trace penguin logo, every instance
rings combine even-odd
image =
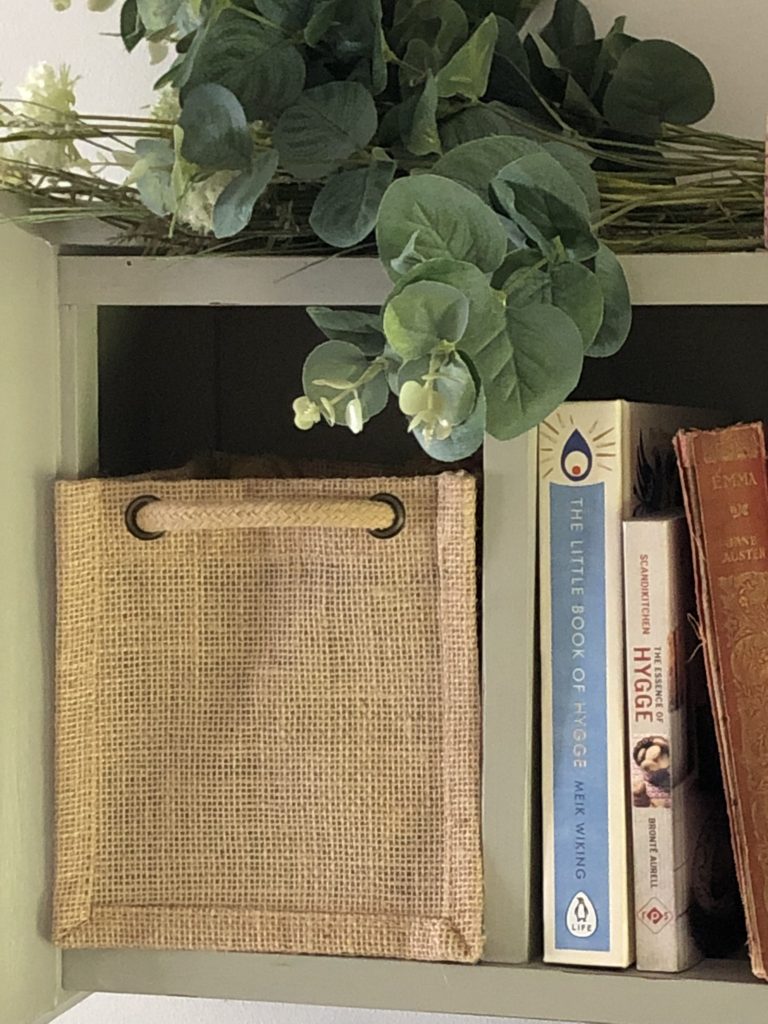
[[[568,907],[566,914],[566,927],[571,934],[579,938],[587,938],[594,934],[598,926],[598,921],[596,909],[586,893],[582,891],[575,894]]]

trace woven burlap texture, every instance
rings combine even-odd
[[[57,484],[58,590],[56,743],[57,755],[57,850],[53,940],[63,947],[131,947],[339,954],[475,962],[482,950],[482,870],[480,836],[480,738],[475,576],[475,481],[463,472],[390,479],[130,481],[98,479]],[[178,502],[365,497],[388,490],[406,504],[406,528],[389,541],[344,528],[184,531],[143,543],[129,534],[122,518],[130,500],[146,492]]]

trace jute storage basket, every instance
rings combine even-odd
[[[475,482],[467,473],[442,473],[431,477],[361,479],[91,480],[58,483],[57,846],[53,939],[64,947],[132,947],[340,954],[474,962],[482,951],[479,698],[475,572]],[[391,526],[398,508],[379,492],[395,496],[404,506],[404,527],[388,540],[370,534]],[[142,494],[158,500],[131,505]]]

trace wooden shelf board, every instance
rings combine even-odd
[[[763,1024],[768,1017],[768,986],[753,978],[745,961],[709,961],[679,975],[643,974],[637,972],[553,967],[538,963],[518,966],[485,964],[470,966],[327,957],[263,955],[238,953],[127,951],[67,951],[63,959],[63,980],[66,989],[207,997],[320,1005],[592,1022],[596,1024],[647,1024],[650,1007],[660,1008],[663,1018],[679,1024],[717,1024],[738,1019],[739,1024]]]
[[[72,255],[59,257],[60,300],[63,305],[306,305],[310,304],[377,305],[387,296],[390,285],[380,263],[371,257],[336,257],[323,259],[284,257],[188,257],[180,258]],[[635,305],[743,305],[768,304],[768,251],[745,253],[709,254],[654,254],[622,257]]]

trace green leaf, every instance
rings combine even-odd
[[[398,52],[404,53],[410,41],[420,40],[432,46],[440,65],[446,62],[466,39],[468,34],[468,25],[466,15],[461,5],[454,0],[399,0],[396,6],[393,24],[390,34],[392,44]]]
[[[487,92],[488,98],[502,103],[508,107],[521,109],[539,120],[548,131],[552,131],[554,123],[547,107],[531,81],[530,73],[524,71],[504,55],[497,53],[493,59]]]
[[[385,343],[381,314],[373,314],[358,310],[333,310],[326,307],[311,306],[307,308],[307,313],[316,325],[330,339],[343,341],[356,345],[366,356],[377,356],[381,354]]]
[[[347,81],[334,81],[306,90],[294,105],[285,110],[278,121],[273,134],[273,141],[279,151],[282,165],[289,169],[296,165],[334,164],[365,148],[376,131],[377,115],[375,104],[369,92],[360,84]]]
[[[340,249],[351,247],[366,238],[374,228],[381,200],[393,177],[396,165],[393,161],[375,161],[360,169],[342,171],[330,178],[315,199],[310,217],[310,225],[317,236],[329,244]]]
[[[573,320],[581,333],[585,350],[591,345],[595,338],[603,317],[603,294],[595,275],[582,265],[568,262],[546,266],[529,249],[509,255],[502,267],[506,274],[502,287],[507,296],[507,307],[520,308],[535,303],[558,307]]]
[[[164,30],[172,24],[180,9],[184,5],[184,0],[137,0],[137,12],[148,33],[152,33]]]
[[[582,337],[585,352],[594,343],[603,320],[604,312],[604,301],[602,288],[595,274],[582,264],[574,263],[561,263],[550,268],[551,292],[551,300],[553,304],[567,314],[575,323]]]
[[[248,121],[274,117],[297,100],[303,90],[305,78],[305,65],[300,53],[281,32],[270,29],[246,17],[237,7],[222,12],[209,29],[200,47],[188,80],[187,89],[208,82],[215,82],[228,88],[241,101]]]
[[[134,180],[143,204],[153,213],[158,216],[164,216],[174,212],[176,205],[176,196],[172,181],[172,169],[174,165],[174,150],[166,140],[139,139],[135,147],[138,160],[131,175]]]
[[[483,382],[487,401],[487,429],[493,436],[503,440],[517,436],[534,426],[566,399],[578,382],[583,360],[583,349],[581,335],[570,317],[558,309],[544,305],[531,305],[520,309],[508,308],[506,328],[502,335],[489,340],[485,347],[476,353],[469,352]]]
[[[573,47],[590,43],[595,40],[595,28],[590,13],[580,0],[557,0],[551,20],[541,32],[541,37],[556,53],[560,54],[565,50]]]
[[[586,198],[591,218],[595,218],[601,208],[601,201],[596,177],[592,169],[590,160],[582,150],[573,145],[557,142],[548,142],[543,145],[543,149],[557,160],[571,176],[583,193]]]
[[[659,136],[663,122],[685,125],[697,122],[709,113],[714,103],[714,87],[708,71],[699,59],[678,45],[664,40],[643,40],[632,45],[623,53],[604,95],[603,112],[613,127],[623,132],[652,137]]]
[[[218,238],[232,237],[249,225],[255,204],[273,177],[278,165],[278,153],[274,150],[267,150],[254,157],[250,170],[240,175],[228,184],[216,201],[213,212],[213,225],[214,235]]]
[[[421,281],[436,281],[453,286],[467,298],[469,304],[467,325],[462,337],[461,346],[463,350],[475,350],[483,345],[486,339],[494,336],[504,329],[505,320],[504,295],[491,287],[486,276],[474,265],[450,259],[432,259],[415,266],[395,284],[389,301],[412,284]]]
[[[244,111],[237,98],[225,87],[212,83],[198,86],[189,92],[185,99],[179,122],[184,132],[182,155],[191,162],[207,168],[226,169],[245,169],[250,165],[253,146]]]
[[[264,17],[283,28],[292,31],[300,29],[305,25],[314,4],[314,0],[254,0],[255,6]]]
[[[491,136],[507,136],[514,135],[535,140],[541,139],[541,132],[537,130],[536,121],[527,110],[509,107],[504,104],[495,102],[481,103],[463,109],[440,123],[440,133],[444,151],[449,151],[467,142]]]
[[[550,261],[558,261],[564,251],[569,258],[580,261],[590,258],[597,252],[598,243],[591,231],[589,209],[583,192],[561,164],[547,152],[525,156],[509,164],[499,172],[492,185],[496,197],[511,219],[519,225]]]
[[[508,135],[483,138],[465,143],[452,149],[435,163],[432,169],[433,173],[452,179],[473,192],[486,202],[489,202],[489,186],[500,170],[521,156],[542,151],[542,147],[536,143],[527,139]]]
[[[629,333],[632,317],[632,309],[628,286],[621,266],[617,258],[607,246],[601,244],[595,260],[595,273],[604,297],[604,314],[601,326],[593,343],[588,350],[588,355],[598,357],[611,356],[621,348]]]
[[[467,458],[479,449],[484,440],[486,420],[486,401],[484,393],[482,389],[478,392],[473,411],[464,422],[454,426],[449,437],[443,440],[435,439],[427,441],[424,435],[424,429],[417,426],[413,433],[423,450],[433,459],[443,462],[454,462]]]
[[[421,156],[442,152],[442,146],[437,121],[438,94],[436,80],[432,75],[428,74],[421,94],[417,99],[413,112],[413,117],[405,140],[407,149],[413,154]]]
[[[347,395],[340,388],[316,383],[322,381],[347,382],[354,386],[369,369],[370,364],[357,346],[347,342],[332,340],[320,344],[309,355],[304,364],[302,377],[305,394],[322,407],[322,399],[334,403],[335,423],[344,423],[347,405],[355,399],[355,392],[351,389]],[[366,383],[357,385],[357,394],[362,404],[363,422],[382,411],[386,406],[389,396],[389,390],[383,370]]]
[[[469,314],[469,302],[465,295],[451,285],[433,281],[418,281],[401,290],[388,301],[384,313],[383,323],[385,335],[389,344],[397,354],[406,360],[413,360],[428,353],[443,341],[458,342],[466,331]]]
[[[120,14],[120,32],[126,51],[131,52],[145,36],[145,27],[138,12],[137,0],[125,0],[122,6]]]
[[[451,180],[431,174],[395,179],[385,194],[380,207],[377,228],[377,240],[380,256],[393,277],[391,261],[400,256],[413,235],[415,250],[425,260],[442,257],[473,263],[483,272],[491,272],[502,262],[506,249],[506,235],[497,215],[474,194]]]
[[[461,96],[471,100],[479,100],[486,92],[493,54],[498,34],[498,27],[495,17],[492,13],[478,27],[467,41],[438,73],[436,77],[438,94],[442,97]]]
[[[602,41],[600,51],[594,66],[593,74],[589,89],[590,95],[595,96],[601,89],[605,78],[614,71],[625,51],[639,40],[629,35],[624,32],[626,17],[622,16],[615,19],[611,28]]]
[[[358,81],[376,95],[386,87],[386,64],[384,59],[381,23],[382,15],[380,0],[325,0],[314,5],[312,16],[309,20],[304,33],[304,39],[309,46],[322,48],[324,59],[345,65],[356,64],[350,74],[336,69],[334,78]]]
[[[524,75],[528,75],[530,70],[528,58],[524,46],[517,30],[510,21],[502,17],[497,17],[499,32],[496,47],[496,53],[504,57],[519,69]]]

